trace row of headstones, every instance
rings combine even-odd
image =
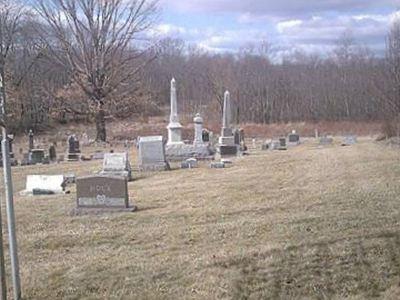
[[[23,157],[21,162],[21,166],[29,165],[44,164],[48,164],[52,162],[59,162],[64,160],[65,156],[61,155],[57,158],[56,145],[55,143],[49,146],[48,153],[46,155],[46,150],[41,148],[35,148],[34,141],[34,135],[31,129],[28,136],[29,138],[29,151],[25,154],[21,148],[20,150]],[[80,144],[78,140],[75,135],[70,135],[67,140],[68,144],[68,148],[66,154],[66,161],[72,161],[86,160],[88,159],[81,155]],[[13,166],[17,166],[18,162],[15,158],[13,151],[13,142],[14,138],[13,135],[9,135],[9,142],[11,163]],[[103,153],[97,152],[90,158],[97,159],[103,159]],[[2,160],[2,153],[0,147],[0,163]]]
[[[293,130],[291,134],[289,134],[287,138],[285,137],[279,138],[278,140],[274,140],[274,138],[271,142],[267,142],[262,145],[262,150],[287,150],[287,146],[289,145],[291,146],[295,146],[300,144],[300,136]]]
[[[287,138],[283,137],[277,140],[273,140],[270,142],[262,144],[262,150],[287,150],[287,145],[292,146],[300,144],[300,137],[294,130]],[[357,137],[353,135],[348,135],[343,138],[341,145],[344,146],[348,146],[353,145],[357,143]],[[333,143],[333,138],[326,135],[319,137],[316,135],[319,141],[319,145],[329,145]]]

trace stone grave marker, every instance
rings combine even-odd
[[[329,145],[333,143],[333,138],[329,137],[325,135],[325,136],[320,137],[319,142],[320,145]]]
[[[231,126],[231,120],[232,118],[231,113],[230,94],[227,90],[224,95],[224,100],[223,115],[222,124],[221,135],[219,139],[219,144],[218,149],[221,156],[228,156],[233,155],[231,156],[237,155],[238,150],[239,146],[235,144],[235,138]]]
[[[75,135],[72,135],[68,137],[68,144],[67,161],[79,161],[80,157],[80,152],[81,154],[79,142],[76,137]]]
[[[65,181],[63,175],[28,175],[26,182],[26,189],[20,193],[23,195],[40,195],[59,194],[64,193],[65,189]]]
[[[206,159],[212,157],[213,152],[209,143],[203,141],[203,119],[199,113],[197,113],[193,120],[194,121],[194,125],[195,131],[193,144],[188,147],[186,151],[190,156],[200,159]],[[183,165],[184,163],[186,161],[183,161]]]
[[[99,209],[106,211],[110,210],[125,211],[133,211],[137,208],[129,205],[129,198],[127,182],[126,178],[120,176],[116,177],[112,176],[97,175],[95,176],[90,176],[78,178],[76,179],[77,197],[77,211],[84,209],[89,211]]]
[[[31,165],[40,164],[44,163],[45,156],[45,152],[44,149],[32,149],[29,154],[29,164]]]
[[[103,165],[103,169],[100,173],[101,175],[120,176],[125,178],[129,181],[132,179],[131,168],[128,156],[128,153],[124,152],[125,153],[106,153],[104,156]]]
[[[234,141],[235,145],[240,146],[241,140],[240,134],[240,130],[239,129],[235,129],[233,132],[234,137]]]
[[[207,129],[203,129],[202,132],[202,141],[207,143],[210,142],[210,133]]]
[[[189,169],[196,168],[198,167],[198,163],[197,159],[193,158],[190,158],[186,160],[181,163],[181,168],[184,169]]]
[[[34,148],[34,134],[31,128],[28,135],[29,141],[29,151],[33,150]]]
[[[287,150],[286,138],[279,138],[279,150]]]
[[[270,144],[269,147],[270,150],[279,150],[281,144],[279,140],[273,139]]]
[[[288,139],[289,145],[296,145],[300,144],[300,138],[299,133],[298,135],[294,129],[290,135],[289,133]]]
[[[54,144],[50,146],[49,149],[49,158],[51,162],[56,162],[57,159],[56,148]]]
[[[342,146],[349,146],[353,145],[357,143],[357,137],[353,135],[349,135],[344,137],[342,142]]]
[[[214,169],[218,169],[225,168],[225,163],[221,161],[217,162],[213,162],[210,164],[210,168]]]
[[[270,143],[269,141],[265,141],[265,143],[264,141],[261,147],[261,150],[264,151],[271,149],[270,148]]]
[[[139,169],[144,171],[153,170],[168,170],[170,165],[166,162],[164,145],[163,136],[149,136],[147,137],[139,137],[139,146],[138,157]]]

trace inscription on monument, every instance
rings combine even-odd
[[[77,204],[78,208],[129,208],[129,198],[126,178],[121,177],[101,176],[92,176],[88,177],[78,178],[76,182],[77,186]]]

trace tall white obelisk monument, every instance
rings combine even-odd
[[[171,92],[170,107],[171,105],[170,120],[168,127],[167,125],[168,133],[168,139],[167,146],[174,145],[183,145],[181,134],[182,134],[182,126],[179,122],[177,103],[176,82],[174,78],[171,81]]]

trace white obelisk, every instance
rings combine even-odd
[[[229,91],[226,91],[224,95],[224,101],[223,114],[222,125],[221,136],[219,139],[219,143],[220,145],[233,146],[234,144],[234,138],[231,126],[230,125],[231,118],[230,103],[230,95]]]
[[[179,122],[178,112],[177,107],[177,103],[176,82],[174,78],[171,81],[171,100],[170,98],[171,104],[170,102],[171,107],[170,120],[168,127],[167,125],[168,133],[168,139],[167,146],[170,145],[178,145],[183,144],[181,136],[182,126]]]

